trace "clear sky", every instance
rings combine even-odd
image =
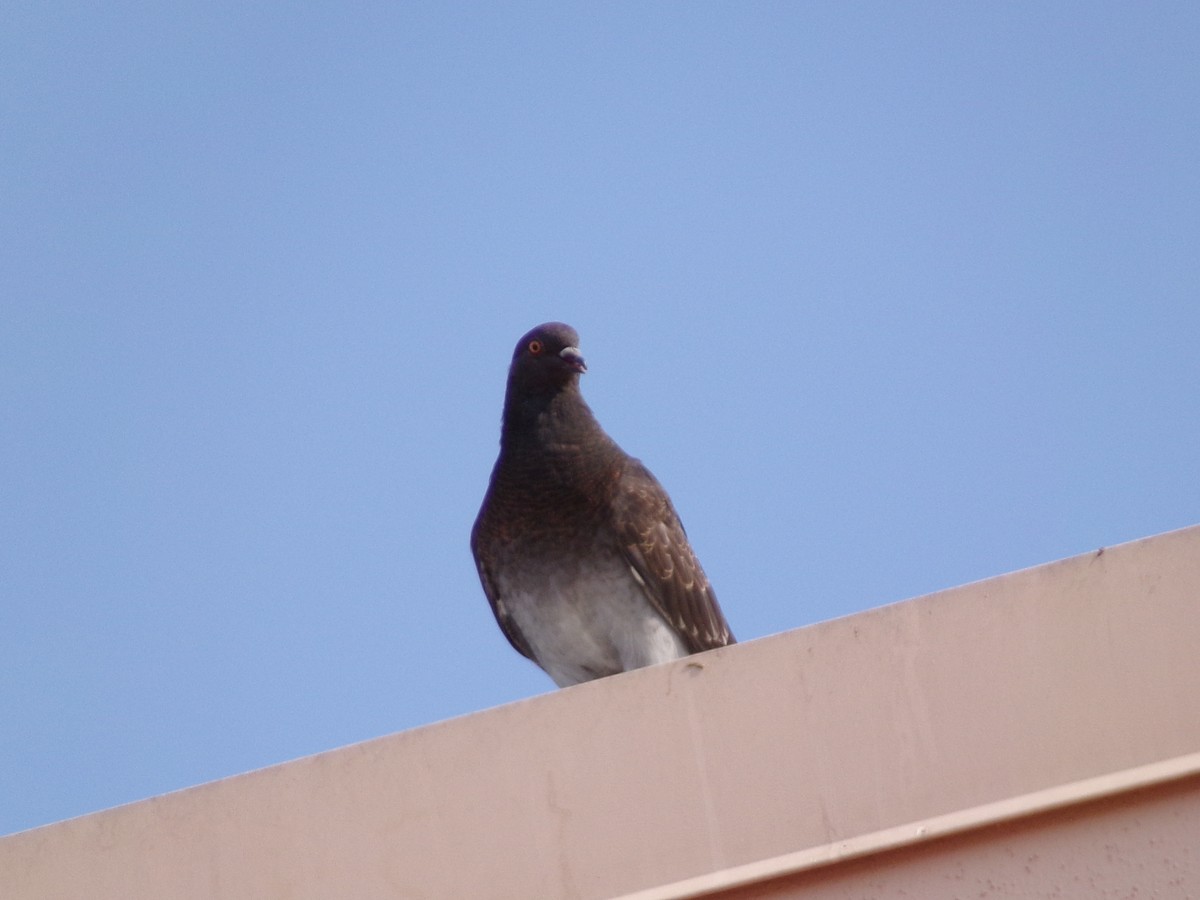
[[[549,691],[550,679],[513,652],[493,622],[470,557],[467,538],[495,456],[506,365],[518,336],[545,319],[575,325],[589,366],[583,391],[605,428],[669,488],[737,636],[743,641],[1200,521],[1200,3],[306,3],[210,3],[9,3],[0,40],[0,827],[3,834]]]

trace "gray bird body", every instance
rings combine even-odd
[[[550,322],[525,335],[515,350],[507,386],[499,456],[470,539],[481,581],[499,625],[514,648],[543,668],[560,687],[678,658],[735,641],[669,498],[642,463],[624,453],[599,426],[579,391],[579,376],[585,369],[573,328]]]

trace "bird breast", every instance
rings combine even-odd
[[[503,566],[496,583],[508,613],[528,644],[538,664],[562,687],[628,670],[681,658],[688,653],[681,639],[651,605],[631,567],[617,551],[603,548],[574,556],[579,562],[565,565],[561,554],[540,560],[525,558],[519,567]]]

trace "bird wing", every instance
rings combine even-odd
[[[487,550],[488,540],[484,536],[483,518],[482,513],[472,530],[471,539],[471,546],[481,583],[497,622],[503,633],[515,650],[524,656],[536,662],[529,644],[508,612],[490,570],[490,555]]]
[[[654,476],[637,460],[631,458],[621,472],[613,506],[616,532],[623,553],[653,606],[682,637],[690,652],[699,652],[735,642],[709,582],[691,547],[681,522],[667,494]]]

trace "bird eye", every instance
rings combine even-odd
[[[527,346],[530,354],[536,356],[541,354],[543,350],[543,343],[539,340],[535,339],[530,341]]]

